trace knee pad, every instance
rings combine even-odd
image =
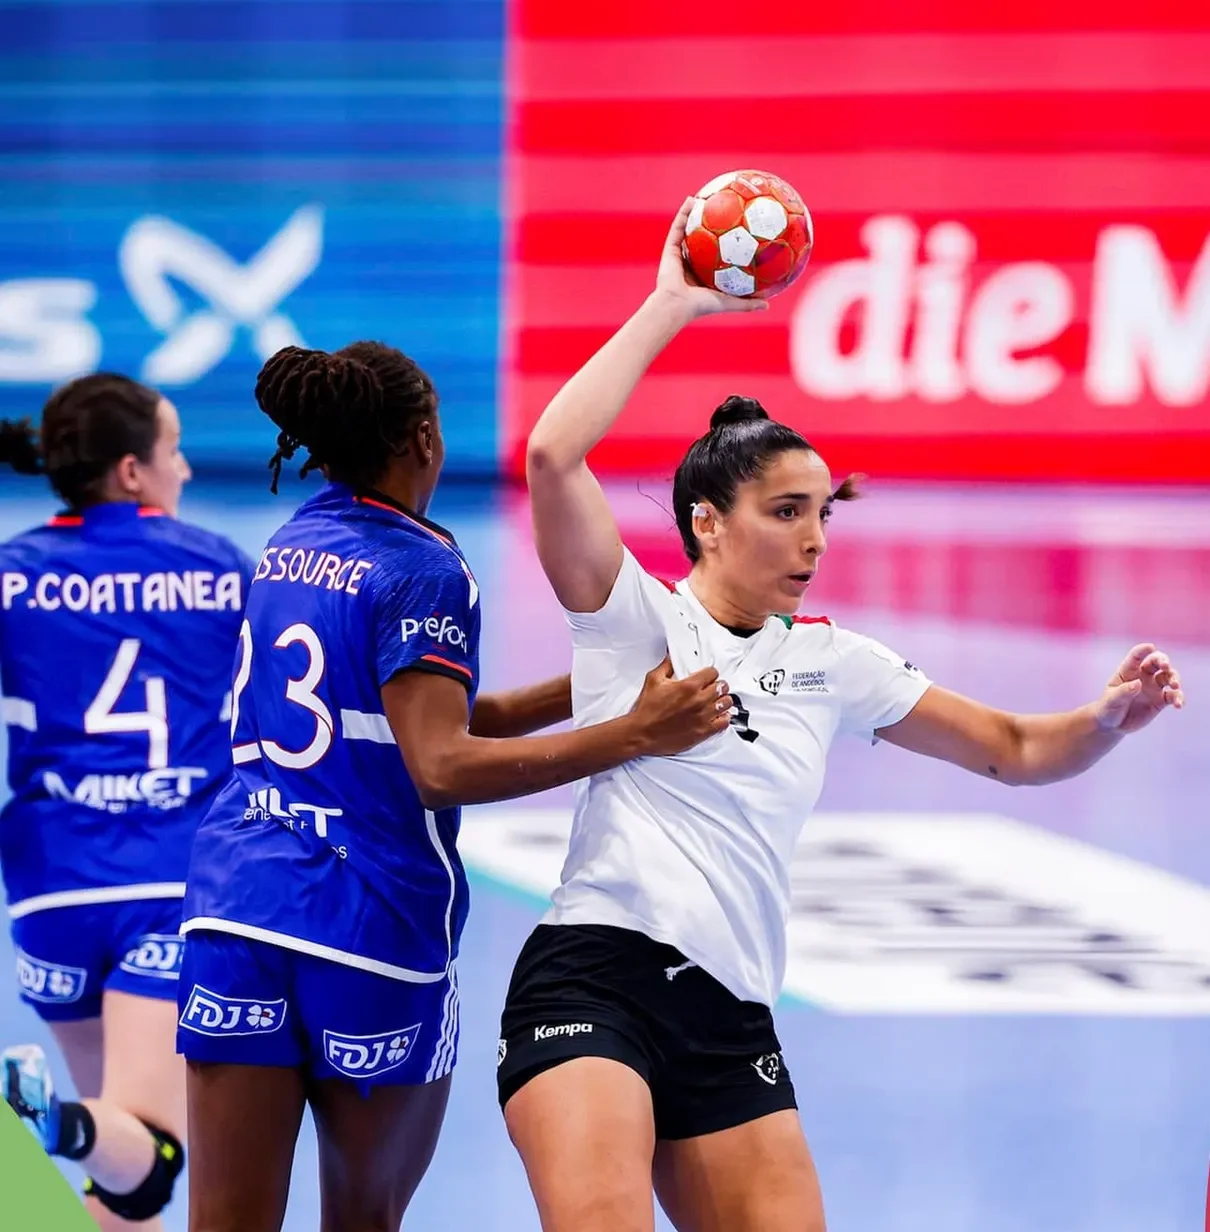
[[[85,1181],[84,1193],[93,1197],[118,1217],[130,1221],[143,1221],[153,1218],[162,1212],[171,1200],[176,1181],[184,1166],[185,1159],[183,1146],[173,1135],[144,1122],[155,1141],[155,1159],[150,1173],[135,1190],[122,1194],[115,1194],[106,1190],[90,1178]]]

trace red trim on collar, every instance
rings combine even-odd
[[[355,496],[353,501],[358,504],[366,505],[392,513],[425,531],[447,547],[453,547],[451,540],[424,523],[413,517],[396,507],[367,497]]]

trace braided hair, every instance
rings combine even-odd
[[[308,453],[300,476],[322,467],[330,479],[355,487],[371,487],[382,477],[392,458],[407,455],[413,429],[436,414],[438,397],[431,380],[415,362],[401,352],[380,342],[357,342],[333,353],[287,346],[268,359],[258,375],[255,396],[262,411],[278,426],[277,450],[268,463],[273,475],[271,489],[276,494],[282,466],[301,447]]]
[[[102,501],[105,480],[116,463],[131,453],[143,463],[149,462],[159,432],[158,407],[162,396],[154,390],[120,374],[103,372],[77,378],[54,392],[43,407],[40,431],[36,433],[30,419],[0,421],[0,461],[22,475],[47,474],[52,487],[70,509],[77,510]]]

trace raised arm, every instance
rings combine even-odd
[[[601,487],[587,466],[586,456],[614,424],[646,369],[680,329],[699,316],[724,311],[752,311],[768,307],[763,301],[731,297],[690,283],[683,267],[681,245],[692,201],[686,200],[667,235],[659,264],[656,289],[619,331],[567,382],[543,412],[528,441],[527,466],[535,541],[541,563],[562,606],[576,612],[597,612],[606,602],[622,562],[622,546],[617,527]]]
[[[1179,678],[1168,657],[1148,643],[1134,647],[1109,682],[1100,699],[1070,712],[1039,715],[1021,715],[1001,711],[933,685],[909,714],[900,721],[877,732],[880,737],[905,749],[950,762],[981,775],[1014,785],[1039,785],[1073,777],[1088,769],[1120,742],[1122,737],[1147,725],[1166,707],[1183,708],[1184,697]]]

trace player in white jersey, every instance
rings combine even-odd
[[[518,958],[502,1016],[498,1092],[511,1138],[522,1156],[546,1232],[637,1232],[654,1227],[652,1188],[680,1232],[817,1232],[825,1226],[819,1187],[770,1013],[784,976],[790,854],[822,787],[828,747],[839,733],[883,740],[1009,783],[1045,783],[1078,774],[1166,708],[1184,704],[1179,679],[1167,657],[1149,645],[1134,647],[1097,701],[1066,713],[1037,716],[1007,714],[931,684],[922,672],[877,642],[826,621],[794,615],[826,549],[826,524],[835,500],[854,496],[850,483],[835,489],[824,461],[796,431],[772,421],[752,399],[728,398],[677,469],[673,510],[691,568],[687,579],[668,585],[647,575],[623,545],[605,497],[584,460],[613,424],[647,366],[680,329],[701,315],[763,306],[689,284],[679,254],[690,203],[686,201],[666,241],[654,293],[550,403],[530,438],[527,463],[537,550],[572,630],[574,721],[591,724],[625,712],[649,668],[668,652],[678,676],[711,664],[728,680],[736,706],[731,727],[677,757],[638,758],[578,785],[570,850],[553,904]]]

